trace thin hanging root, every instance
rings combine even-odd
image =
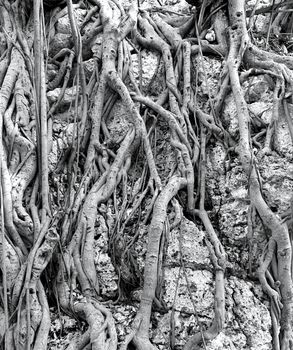
[[[77,87],[81,86],[82,108],[80,128],[76,131],[78,141],[77,142],[77,159],[79,156],[80,140],[83,136],[87,117],[88,107],[88,97],[86,93],[86,82],[84,69],[84,65],[82,61],[82,41],[80,33],[75,16],[73,11],[73,7],[72,0],[67,0],[68,13],[72,35],[73,35],[74,42],[75,54],[77,58]],[[75,101],[75,120],[77,120],[78,105],[79,95],[79,90],[77,90]]]
[[[182,220],[183,216],[182,208],[179,203],[174,197],[172,200],[172,204],[174,208],[175,213],[175,217],[173,222],[171,223],[170,227],[170,231],[171,231],[176,227],[179,225]]]
[[[155,298],[155,292],[157,285],[157,276],[158,260],[159,256],[161,235],[163,231],[167,213],[167,208],[170,201],[178,192],[182,188],[186,186],[186,181],[183,177],[174,176],[169,181],[165,187],[163,188],[154,205],[152,220],[148,232],[148,244],[144,272],[144,286],[139,309],[133,324],[133,333],[126,340],[123,344],[122,349],[126,350],[129,343],[131,342],[135,345],[137,350],[152,350],[156,349],[150,342],[148,332],[149,334],[150,319],[152,307],[152,304]]]
[[[184,118],[180,110],[178,103],[182,104],[182,97],[177,88],[177,83],[173,66],[173,61],[169,45],[162,39],[159,36],[155,31],[153,27],[146,18],[139,17],[139,23],[142,29],[146,33],[146,37],[141,36],[137,31],[136,34],[136,38],[140,44],[147,48],[161,52],[162,56],[164,62],[166,74],[166,83],[168,87],[169,91],[169,99],[171,112],[175,114],[177,120],[182,128],[182,132],[186,135],[186,126]]]
[[[174,140],[171,140],[171,145],[181,151],[181,155],[184,162],[184,174],[182,174],[182,176],[186,176],[187,182],[187,193],[188,197],[187,204],[187,210],[191,212],[194,210],[194,172],[191,160],[186,146],[181,143]]]
[[[66,72],[69,59],[69,57],[67,54],[61,64],[58,72],[52,81],[50,81],[47,85],[47,90],[52,90],[58,87],[61,82],[61,81],[64,76]]]
[[[201,343],[205,341],[214,339],[224,327],[225,319],[225,286],[224,277],[226,265],[226,256],[225,251],[214,229],[204,206],[205,200],[206,167],[206,134],[203,125],[201,128],[201,148],[200,171],[200,209],[193,212],[198,215],[204,226],[207,234],[207,238],[206,242],[209,248],[210,256],[216,272],[215,285],[215,300],[214,304],[215,316],[212,325],[205,331],[201,331],[195,334],[185,345],[184,350],[193,350]]]
[[[261,257],[260,265],[258,270],[258,274],[260,282],[264,291],[268,294],[271,299],[272,303],[272,306],[274,303],[274,308],[276,311],[276,318],[279,322],[281,315],[281,310],[283,306],[281,302],[281,297],[279,293],[269,285],[267,281],[265,276],[266,272],[267,271],[275,253],[276,247],[276,242],[271,238],[268,244],[268,247],[265,256]]]
[[[134,140],[135,133],[132,129],[122,142],[115,159],[111,166],[93,186],[89,192],[86,198],[82,208],[78,227],[71,240],[67,250],[64,254],[65,259],[62,263],[62,267],[63,271],[76,271],[77,275],[83,294],[90,297],[93,289],[97,287],[93,279],[92,272],[87,269],[88,267],[84,269],[80,260],[80,256],[79,251],[83,234],[85,237],[85,241],[84,248],[88,248],[87,246],[92,240],[93,228],[97,207],[100,203],[105,202],[112,194],[117,184],[118,175],[124,163],[126,157],[129,157],[129,149]],[[93,307],[91,302],[74,304],[73,311],[79,315],[83,316],[89,324],[91,335],[91,344],[93,349],[101,350],[104,349],[115,350],[117,345],[117,338],[115,330],[112,323],[107,322],[107,328],[110,333],[110,342],[105,333],[106,325],[105,323],[105,329],[101,328],[105,321],[103,316],[100,311]],[[61,306],[65,309],[70,310],[70,298],[69,277],[68,272],[66,280],[60,273],[58,288],[58,293]],[[93,256],[88,256],[89,262],[92,267],[93,261]],[[104,309],[103,314],[107,313]]]
[[[189,116],[189,110],[188,110],[191,99],[191,54],[190,43],[186,42],[184,42],[182,46],[183,56],[183,73],[182,71],[183,79],[183,98],[181,110],[182,114],[184,117],[186,124],[188,128],[188,133],[191,139],[193,140],[195,147],[198,146],[198,141],[190,121]]]
[[[155,182],[157,187],[161,190],[161,181],[156,168],[144,123],[131,98],[129,92],[121,78],[122,73],[121,66],[119,71],[116,70],[116,56],[120,46],[122,50],[122,41],[136,22],[137,10],[137,5],[133,5],[130,9],[128,16],[124,23],[122,23],[117,34],[116,26],[113,19],[110,15],[111,11],[108,3],[104,3],[97,1],[101,8],[101,13],[102,21],[106,23],[103,36],[102,71],[102,80],[99,84],[99,89],[101,85],[101,94],[102,102],[98,99],[99,106],[100,106],[97,120],[94,125],[94,131],[91,136],[90,144],[89,148],[91,156],[87,158],[86,166],[89,167],[93,158],[94,148],[94,144],[98,143],[101,121],[101,117],[105,85],[107,83],[119,94],[124,104],[129,111],[131,120],[135,126],[137,139],[142,138],[147,159],[152,177]]]
[[[36,288],[41,274],[51,259],[53,250],[58,239],[57,234],[52,231],[47,234],[42,245],[40,245],[48,229],[49,220],[47,220],[43,226],[39,237],[29,255],[27,265],[25,265],[23,270],[26,274],[22,289],[19,297],[17,317],[17,325],[14,331],[17,345],[19,341],[31,344],[30,334],[31,336],[31,327],[36,330],[41,322],[40,314],[40,310],[30,309],[35,306],[35,307],[40,308],[39,303],[36,298]],[[21,309],[26,295],[26,310]],[[36,321],[32,315],[35,311],[37,320]],[[48,327],[47,322],[43,327]],[[26,322],[24,320],[26,314]],[[41,343],[44,340],[40,339]],[[44,337],[46,333],[44,330]],[[33,322],[31,325],[31,319]],[[25,322],[27,326],[24,326]]]
[[[281,302],[281,296],[279,292],[275,287],[278,285],[268,273],[268,269],[274,258],[276,249],[276,242],[271,238],[269,241],[267,248],[260,260],[260,265],[258,270],[258,274],[260,282],[264,291],[268,294],[271,300],[271,306],[270,310],[272,322],[273,340],[274,345],[275,349],[279,350],[280,348],[279,336],[280,330],[279,324],[281,317],[281,312],[283,305]],[[271,285],[268,284],[266,276],[267,274],[272,280]]]
[[[16,247],[21,250],[21,251],[25,256],[27,253],[27,249],[14,224],[12,214],[13,216],[13,206],[11,193],[12,191],[12,187],[7,166],[6,160],[2,152],[1,167],[1,180],[3,192],[3,196],[5,205],[4,208],[5,226],[8,232]],[[3,149],[3,144],[0,139],[2,151]]]
[[[0,208],[1,222],[0,226],[1,232],[1,244],[0,242],[1,250],[1,270],[2,274],[3,294],[3,300],[2,298],[4,309],[4,329],[3,334],[6,339],[6,333],[9,327],[9,320],[8,301],[8,297],[7,293],[8,289],[7,278],[6,245],[5,233],[4,214],[4,200],[2,184],[2,159],[3,159],[2,155],[3,151],[2,146],[2,142],[0,142]],[[0,128],[0,137],[2,140],[2,125]]]
[[[284,99],[283,101],[283,105],[285,113],[285,115],[289,130],[291,138],[292,144],[293,142],[293,124],[290,114],[288,106],[288,102]]]
[[[173,113],[165,109],[157,103],[153,101],[149,98],[148,97],[140,96],[132,94],[132,98],[136,101],[140,102],[151,108],[156,112],[160,114],[167,122],[169,125],[170,129],[176,131],[180,140],[187,148],[190,154],[192,154],[192,151],[189,142],[187,138],[184,134]]]
[[[38,283],[38,291],[39,301],[42,308],[42,317],[35,339],[35,344],[34,342],[35,349],[45,349],[47,345],[47,343],[49,332],[51,325],[49,306],[44,288],[40,281]]]
[[[83,217],[84,222],[87,222],[86,218],[94,216],[96,211],[97,206],[101,203],[107,200],[112,194],[117,183],[117,177],[122,166],[124,162],[126,156],[128,156],[128,151],[134,139],[134,130],[131,130],[125,137],[119,149],[116,157],[109,170],[102,175],[95,183],[89,192],[85,200],[80,216],[81,221]],[[77,229],[72,238],[68,248],[72,253],[76,245],[80,244],[82,233],[82,224],[80,224]]]
[[[131,98],[128,90],[117,73],[116,71],[110,71],[108,78],[112,88],[114,88],[119,94],[123,102],[130,112],[130,116],[133,123],[135,125],[136,131],[142,138],[145,152],[149,167],[151,175],[158,189],[161,190],[161,180],[158,174],[150,144],[148,138],[146,130],[145,125],[140,115]]]
[[[41,223],[44,224],[46,220],[46,216],[50,215],[49,198],[48,168],[48,135],[47,112],[46,82],[45,79],[45,69],[43,53],[43,42],[44,38],[43,27],[41,24],[42,14],[41,0],[36,0],[34,4],[34,29],[35,39],[34,43],[35,65],[35,70],[34,74],[35,80],[35,90],[36,96],[35,104],[37,116],[39,123],[38,134],[40,142],[39,159],[41,169],[40,176],[41,193],[42,203],[42,210]]]
[[[279,78],[275,86],[273,98],[273,108],[271,120],[267,130],[266,138],[265,143],[263,150],[263,154],[267,154],[271,153],[272,147],[271,142],[272,144],[272,139],[275,131],[276,125],[277,121],[278,123],[279,115],[280,99],[279,94],[281,87],[281,83]]]
[[[174,321],[175,307],[176,300],[178,293],[178,289],[181,276],[181,269],[182,267],[180,266],[176,283],[176,287],[174,295],[170,320],[170,345],[171,349],[173,349],[175,345],[175,319]],[[173,198],[172,203],[174,200]],[[170,228],[171,230],[171,227]]]
[[[87,231],[85,234],[84,243],[83,245],[81,254],[82,258],[81,258],[83,270],[87,278],[90,283],[91,288],[95,291],[96,295],[99,295],[99,286],[97,278],[96,270],[94,262],[94,252],[93,248],[94,244],[94,236],[95,232],[94,228],[94,224],[93,220],[88,219],[87,226],[88,224]]]
[[[63,82],[62,88],[57,100],[55,103],[50,109],[48,113],[48,116],[52,116],[56,111],[61,101],[64,96],[66,88],[67,88],[71,70],[72,68],[73,60],[75,56],[74,54],[75,53],[70,50],[69,57],[67,62],[66,71]]]

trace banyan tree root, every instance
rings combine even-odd
[[[147,254],[145,259],[144,278],[144,282],[140,305],[137,314],[133,323],[133,329],[132,333],[128,335],[122,347],[123,350],[127,349],[129,343],[133,343],[138,350],[152,350],[157,349],[151,343],[149,339],[149,332],[150,320],[152,308],[152,304],[155,298],[155,293],[157,285],[157,280],[158,258],[159,254],[161,237],[167,216],[167,208],[169,203],[179,190],[186,186],[186,179],[178,176],[174,176],[169,181],[158,196],[154,205],[152,218],[148,232],[148,239]]]
[[[79,251],[82,243],[86,252],[92,239],[91,234],[93,233],[97,208],[101,203],[106,202],[113,192],[115,187],[120,182],[117,182],[118,176],[129,156],[129,149],[134,139],[135,133],[132,129],[125,137],[114,161],[110,167],[96,182],[92,187],[87,196],[84,204],[81,210],[78,227],[60,261],[60,266],[57,289],[61,307],[64,309],[75,313],[87,321],[90,331],[90,343],[94,349],[100,350],[104,349],[115,350],[117,345],[117,337],[112,318],[107,310],[97,303],[90,299],[98,295],[98,291],[95,269],[93,262],[93,256],[87,255],[87,259],[80,259]],[[82,294],[86,297],[82,303],[71,303],[71,289],[72,283],[76,277],[80,285]]]
[[[249,58],[253,50],[248,51],[250,47],[250,42],[246,27],[245,14],[244,9],[245,1],[229,1],[229,11],[231,27],[230,42],[230,49],[227,64],[229,71],[231,86],[236,105],[239,123],[240,139],[238,150],[240,160],[249,180],[249,194],[251,202],[261,218],[264,224],[271,232],[271,242],[276,244],[278,280],[280,284],[280,290],[281,300],[274,298],[278,310],[281,302],[283,306],[281,312],[280,322],[281,328],[280,336],[276,345],[276,347],[279,341],[281,349],[288,349],[292,346],[293,338],[292,326],[293,318],[293,287],[291,271],[292,257],[292,251],[289,233],[286,224],[279,219],[271,210],[268,206],[263,197],[260,184],[257,167],[251,147],[251,140],[249,124],[249,113],[242,89],[240,83],[238,69],[244,54]],[[276,334],[276,328],[273,333]],[[272,325],[276,325],[275,321]]]
[[[189,350],[196,349],[201,343],[205,343],[205,341],[212,340],[223,330],[225,323],[225,281],[224,281],[226,265],[226,254],[224,248],[217,235],[210,220],[207,212],[205,209],[206,174],[206,131],[204,126],[202,124],[201,133],[200,176],[200,199],[199,210],[195,210],[194,212],[201,220],[206,231],[207,237],[206,241],[210,254],[211,260],[213,264],[215,272],[215,296],[214,307],[215,315],[211,326],[207,330],[203,330],[200,324],[199,325],[200,330],[193,336],[189,340],[184,347],[184,350]]]
[[[172,145],[176,149],[180,174],[170,179],[163,189],[155,163],[145,124],[133,99],[139,99],[130,94],[124,82],[129,66],[123,63],[123,54],[127,56],[127,50],[123,49],[123,40],[136,23],[137,7],[135,1],[126,14],[121,6],[114,6],[108,1],[96,1],[99,11],[99,23],[103,27],[102,51],[95,53],[97,62],[96,72],[98,76],[96,93],[91,111],[91,128],[81,188],[72,201],[73,182],[75,178],[73,161],[82,142],[77,139],[70,156],[69,175],[69,191],[68,212],[73,211],[73,223],[69,224],[71,216],[66,212],[61,238],[63,252],[60,259],[57,283],[58,300],[62,309],[72,312],[87,321],[89,329],[80,343],[96,349],[116,349],[117,339],[111,316],[94,298],[99,294],[99,290],[92,249],[96,211],[100,204],[107,201],[121,181],[120,173],[127,174],[131,161],[131,155],[142,140],[150,174],[150,188],[155,183],[153,201],[148,216],[153,211],[149,235],[149,246],[145,274],[144,293],[137,319],[139,323],[132,341],[138,348],[152,347],[148,339],[148,332],[152,303],[155,297],[160,239],[165,222],[168,203],[182,187],[186,186],[188,194],[188,210],[192,211],[194,207],[193,187],[194,177],[191,158],[197,162],[198,143],[188,117],[188,104],[190,100],[190,45],[186,42],[181,53],[181,43],[184,30],[179,29],[173,39],[171,26],[155,17],[141,16],[140,24],[145,36],[142,41],[162,54],[166,70],[166,78],[171,112],[148,100],[139,100],[166,118],[172,134]],[[50,89],[58,85],[64,76],[63,88],[56,104],[51,107],[48,121],[46,114],[44,69],[42,15],[42,6],[40,0],[34,3],[35,58],[34,77],[35,116],[27,116],[24,112],[21,116],[30,128],[37,128],[27,139],[16,129],[11,120],[14,109],[23,111],[30,91],[24,94],[16,69],[19,63],[28,70],[32,82],[33,77],[29,59],[25,61],[17,50],[12,49],[13,55],[1,90],[0,111],[4,116],[6,132],[12,142],[10,146],[13,156],[9,164],[11,171],[23,181],[20,185],[16,182],[13,201],[9,196],[9,177],[7,161],[11,154],[2,153],[2,182],[7,194],[7,204],[6,226],[9,231],[19,257],[14,269],[18,281],[13,285],[12,304],[17,311],[17,322],[9,329],[7,338],[12,349],[16,343],[21,347],[44,344],[47,338],[49,318],[43,288],[39,281],[41,275],[51,257],[57,238],[52,238],[49,228],[51,224],[49,204],[48,191],[48,169],[47,156],[49,144],[47,137],[49,130],[50,119],[57,109],[69,80],[69,76],[75,55],[82,89],[83,103],[80,138],[83,134],[87,105],[82,64],[80,57],[82,50],[79,34],[72,9],[71,0],[66,2],[74,39],[74,51],[70,49],[63,52],[66,56],[55,79],[48,85]],[[128,109],[130,121],[134,128],[126,134],[116,155],[101,144],[100,139],[108,136],[102,119],[104,111],[103,102],[110,86]],[[30,229],[28,239],[31,244],[26,266],[19,267],[22,256],[27,254],[28,244],[22,241],[17,229],[24,221]],[[22,208],[22,197],[26,188],[33,179],[37,170],[39,177],[34,182],[30,204],[31,216]],[[80,302],[74,302],[71,292],[77,281],[84,299]],[[184,92],[182,97],[177,86],[182,72],[184,76]],[[178,51],[177,64],[173,67],[172,50]],[[21,41],[22,48],[29,57],[26,41]],[[165,39],[156,34],[153,28],[159,28]],[[17,93],[8,106],[14,86]],[[16,16],[17,27],[21,29],[21,19]],[[22,153],[26,147],[29,152],[25,158]],[[36,152],[40,168],[36,169]],[[37,195],[42,199],[39,207]],[[98,172],[95,162],[98,156]],[[150,34],[154,34],[155,40],[151,39]],[[179,65],[183,61],[184,69]],[[18,216],[13,215],[13,209]],[[16,218],[18,225],[15,229]],[[103,136],[100,131],[102,125]]]
[[[82,5],[67,0],[65,9],[52,11],[52,23],[48,24],[49,39],[53,37],[55,21],[67,12],[73,39],[57,56],[48,59],[60,69],[47,86],[45,76],[45,33],[43,5],[50,2],[35,1],[33,13],[28,1],[5,1],[0,2],[0,120],[0,153],[2,254],[0,258],[4,292],[1,307],[1,335],[8,349],[45,349],[50,325],[49,307],[45,289],[40,279],[52,257],[60,238],[57,280],[57,298],[62,310],[86,321],[89,327],[79,340],[70,342],[69,349],[117,350],[117,338],[114,321],[109,311],[98,302],[100,287],[95,266],[93,249],[97,210],[114,197],[115,213],[120,221],[126,211],[130,208],[131,214],[121,226],[124,230],[134,212],[140,210],[150,190],[152,199],[142,223],[147,224],[150,217],[142,296],[139,309],[132,328],[121,349],[154,350],[149,337],[150,318],[159,282],[158,272],[162,259],[163,231],[168,226],[167,209],[170,202],[182,188],[187,192],[186,209],[189,215],[194,213],[201,219],[206,232],[206,239],[215,271],[215,317],[210,327],[196,334],[186,343],[185,350],[197,348],[201,342],[212,339],[224,328],[225,314],[225,298],[224,277],[226,261],[225,251],[212,225],[205,207],[205,194],[206,130],[229,147],[236,145],[221,124],[220,113],[224,99],[231,86],[235,99],[239,121],[240,139],[238,149],[243,168],[248,175],[251,204],[272,234],[268,246],[260,262],[259,275],[263,287],[272,299],[271,311],[275,349],[288,349],[292,341],[293,303],[291,273],[291,244],[287,227],[268,207],[262,194],[259,174],[252,150],[248,111],[241,87],[238,70],[243,59],[249,66],[255,65],[257,69],[242,74],[242,80],[250,74],[269,74],[276,82],[274,92],[274,116],[267,132],[264,153],[270,152],[279,106],[292,90],[292,58],[262,51],[251,43],[246,29],[244,1],[230,0],[228,9],[230,17],[230,45],[227,45],[225,30],[227,26],[224,6],[203,1],[198,20],[195,15],[178,22],[165,16],[140,10],[134,0],[126,11],[118,1],[90,0],[88,13],[79,29],[73,9]],[[64,208],[54,208],[57,212],[51,212],[48,160],[48,155],[52,141],[52,119],[60,106],[66,89],[72,81],[76,84],[74,129],[71,146],[60,169],[66,165],[67,177],[67,188]],[[206,108],[202,108],[203,104],[191,79],[191,55],[208,53],[224,57],[229,47],[229,55],[223,74],[222,86],[214,102],[210,96]],[[166,89],[156,101],[142,94],[142,76],[138,87],[133,74],[129,44],[138,52],[138,46],[157,51],[163,63]],[[165,141],[170,143],[176,156],[176,163],[166,179],[161,180],[154,154],[156,143],[156,121],[160,117],[166,122],[170,138]],[[132,207],[127,201],[128,174],[133,162],[133,155],[141,143],[146,162],[139,192],[148,184]],[[125,105],[130,128],[116,143],[115,151],[108,146],[112,143],[106,121],[117,98]],[[217,44],[211,44],[202,40],[205,15],[207,22],[213,18]],[[86,78],[83,55],[87,55],[92,48],[95,68],[90,80]],[[61,91],[56,103],[47,111],[46,91],[61,86]],[[92,16],[96,16],[90,31],[82,32]],[[123,203],[118,205],[116,199],[121,187],[123,195]],[[197,38],[184,39],[184,35],[191,30]],[[178,212],[172,226],[181,221]],[[196,179],[199,179],[197,196],[195,196]],[[211,14],[206,14],[206,6],[210,6]],[[75,66],[77,74],[71,80]],[[274,266],[272,276],[269,271],[270,266]],[[93,38],[101,33],[93,45]],[[113,235],[113,244],[119,240]],[[153,116],[150,128],[149,116]],[[183,209],[177,204],[177,212]]]
[[[39,102],[46,109],[46,102],[41,103],[33,98],[34,93],[30,54],[32,42],[29,38],[24,39],[20,32],[22,27],[23,13],[26,9],[26,3],[21,3],[12,16],[12,5],[8,2],[1,2],[1,25],[6,33],[7,38],[18,38],[18,42],[8,45],[6,52],[8,66],[6,70],[2,65],[1,74],[5,74],[1,77],[0,106],[1,126],[0,130],[1,212],[2,249],[1,262],[2,278],[5,289],[6,298],[5,303],[8,307],[5,312],[6,323],[3,336],[6,349],[27,349],[31,347],[42,348],[46,347],[50,324],[49,309],[46,295],[40,281],[40,277],[52,257],[59,236],[54,229],[49,230],[49,220],[41,220],[37,211],[34,217],[25,206],[25,194],[37,174],[37,154],[39,149],[36,145],[36,130],[30,127],[37,124],[35,112]],[[42,184],[42,192],[44,201],[48,202],[47,185]],[[42,138],[47,140],[47,132],[42,131]],[[43,154],[44,163],[48,156]],[[42,171],[46,177],[48,170]],[[29,31],[33,29],[30,25]]]
[[[113,90],[117,92],[128,110],[131,121],[135,126],[137,139],[142,138],[146,156],[152,177],[155,182],[157,187],[161,188],[161,182],[155,164],[146,131],[145,125],[139,113],[130,96],[129,92],[116,69],[116,60],[120,44],[132,28],[135,26],[137,18],[137,3],[134,1],[128,12],[127,18],[122,18],[120,24],[117,24],[117,17],[121,16],[117,11],[113,11],[108,1],[96,1],[100,7],[101,19],[104,26],[103,30],[102,51],[102,69],[97,94],[93,111],[93,124],[91,133],[90,142],[87,154],[86,169],[91,166],[95,152],[95,148],[100,148],[99,139],[100,131],[103,108],[102,108],[104,100],[106,85],[109,84]]]

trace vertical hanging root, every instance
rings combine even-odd
[[[235,100],[238,117],[240,136],[240,140],[238,150],[240,160],[249,180],[249,194],[252,205],[255,207],[265,226],[270,229],[272,237],[273,244],[276,244],[278,267],[278,279],[280,286],[281,301],[279,301],[279,295],[272,294],[272,290],[267,289],[272,296],[277,310],[277,315],[281,304],[283,305],[280,324],[281,328],[280,337],[280,341],[281,349],[289,349],[293,341],[293,333],[292,329],[293,315],[293,288],[291,270],[292,259],[291,244],[287,227],[270,209],[263,198],[259,181],[257,166],[254,160],[251,148],[251,139],[249,125],[249,113],[242,89],[240,83],[238,69],[243,55],[249,42],[245,21],[244,0],[239,1],[231,1],[229,6],[231,26],[230,45],[230,49],[227,63],[233,95]],[[264,287],[266,285],[263,279],[264,274],[262,270],[260,276]],[[266,260],[264,260],[262,268],[265,266]],[[277,322],[277,316],[273,321]]]
[[[224,279],[226,263],[226,259],[224,250],[214,230],[207,213],[205,210],[200,210],[198,214],[203,223],[208,237],[207,239],[207,243],[210,254],[211,259],[214,266],[215,272],[215,285],[214,310],[215,314],[214,319],[211,326],[205,331],[200,331],[193,336],[185,345],[184,350],[191,350],[196,349],[197,346],[203,342],[214,339],[219,333],[223,330],[225,321],[225,284]]]
[[[211,259],[214,267],[216,276],[215,281],[215,297],[214,306],[215,316],[212,325],[205,331],[201,330],[192,337],[187,343],[184,348],[184,350],[193,350],[201,343],[215,338],[224,327],[225,319],[225,288],[224,277],[226,265],[226,255],[223,247],[215,231],[204,206],[205,202],[206,178],[206,134],[205,127],[201,124],[201,151],[200,158],[201,156],[200,165],[200,206],[199,210],[195,210],[195,214],[197,214],[201,220],[205,228],[207,236],[206,242],[209,250]]]
[[[186,186],[186,179],[174,175],[169,181],[165,187],[163,188],[154,205],[152,220],[148,232],[148,240],[147,253],[145,261],[144,276],[144,286],[139,309],[133,324],[133,332],[127,338],[122,347],[123,350],[126,350],[129,343],[131,342],[135,345],[137,350],[152,350],[156,348],[149,342],[149,329],[152,306],[155,296],[155,292],[157,285],[157,276],[158,260],[160,248],[160,243],[161,235],[163,231],[167,213],[167,208],[170,201],[178,192],[182,188]]]
[[[271,301],[271,313],[272,325],[273,337],[274,349],[279,350],[280,348],[279,335],[280,331],[279,328],[279,324],[281,317],[281,312],[283,305],[281,302],[281,297],[279,289],[279,281],[274,281],[273,277],[269,273],[269,268],[275,255],[276,251],[276,243],[274,239],[270,238],[267,248],[260,260],[260,265],[258,270],[258,274],[260,282],[265,293],[270,297]],[[267,275],[271,278],[267,279]]]

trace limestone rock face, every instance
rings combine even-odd
[[[231,339],[237,349],[259,349],[267,350],[272,349],[272,340],[270,331],[271,327],[271,321],[268,303],[261,300],[262,293],[259,286],[255,286],[250,282],[234,277],[230,277],[227,282],[227,307],[228,311],[227,316],[227,330],[226,334],[231,334]]]

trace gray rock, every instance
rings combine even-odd
[[[69,34],[71,35],[71,27],[69,19],[68,14],[65,15],[59,19],[56,25],[56,30],[58,33]],[[75,8],[74,10],[74,14],[76,21],[77,25],[80,27],[83,22],[85,15],[86,17],[87,12],[85,9]]]
[[[263,180],[263,192],[268,204],[272,209],[280,214],[286,211],[289,207],[290,200],[292,195],[293,187],[293,166],[291,162],[287,159],[281,158],[274,153],[270,155],[262,156],[259,160],[259,167],[261,176]]]
[[[59,33],[57,32],[53,37],[50,42],[49,47],[49,55],[50,57],[54,57],[57,54],[63,49],[72,47],[73,42],[72,39],[72,35],[70,34]]]
[[[74,86],[66,89],[64,95],[60,104],[60,108],[65,106],[69,107],[69,105],[75,101],[77,90],[76,86]],[[55,89],[47,92],[48,103],[52,104],[56,102],[57,102],[61,92],[61,88],[57,88]]]
[[[138,54],[132,54],[131,58],[132,60],[133,68],[133,72],[136,79],[137,84],[139,84],[139,74],[143,75],[142,76],[142,88],[146,88],[150,82],[155,72],[159,62],[159,54],[157,53],[146,50],[141,50],[140,55],[141,53],[141,67],[139,64],[139,59]],[[129,45],[130,50],[132,49],[131,45],[130,47]]]
[[[280,155],[290,160],[293,160],[293,145],[291,136],[289,130],[288,123],[285,116],[285,113],[282,107],[281,107],[279,111],[279,119],[277,122],[277,124],[273,141],[273,149]],[[290,104],[288,107],[290,115],[292,115],[292,108]]]
[[[232,96],[231,94],[227,96],[223,105],[222,118],[224,127],[225,127],[232,137],[238,136],[239,132],[239,128],[238,123],[237,112],[235,103],[233,95]]]
[[[234,277],[230,277],[226,286],[227,298],[227,318],[229,319],[225,333],[227,334],[231,333],[230,337],[237,349],[248,349],[255,350],[259,349],[266,350],[272,349],[271,324],[270,313],[267,305],[261,302],[259,296],[255,297],[257,293],[262,294],[260,290],[254,287],[252,283]],[[239,337],[246,342],[244,343],[238,342],[239,334],[243,334]]]
[[[179,227],[176,228],[171,231],[168,246],[167,254],[165,262],[166,265],[173,266],[180,265],[180,254],[182,254],[183,260],[188,266],[194,269],[204,268],[210,266],[209,252],[207,248],[204,243],[205,234],[196,227],[194,223],[190,221],[185,218],[184,217]],[[179,231],[181,231],[182,243],[182,252],[180,253],[179,245],[180,235]]]
[[[96,234],[97,238],[95,241],[95,245],[94,249],[95,253],[95,262],[98,278],[100,288],[101,296],[105,296],[108,298],[113,298],[116,296],[118,289],[118,277],[116,273],[110,257],[108,253],[108,229],[105,220],[103,216],[99,214],[97,217],[97,225]]]

